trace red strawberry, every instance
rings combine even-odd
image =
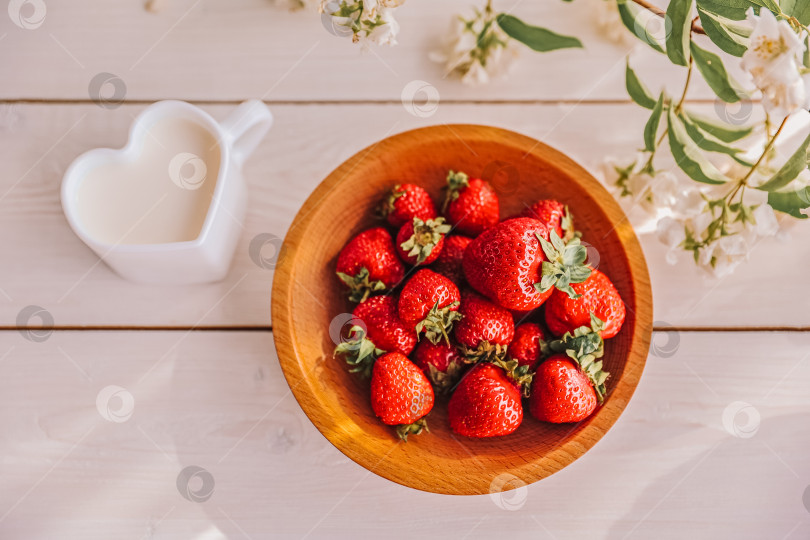
[[[404,224],[412,221],[415,216],[424,221],[435,218],[437,214],[433,201],[425,189],[417,185],[405,183],[396,185],[384,198],[378,209],[383,218],[391,225],[398,228]]]
[[[521,402],[521,392],[516,384],[501,367],[489,363],[479,363],[465,375],[452,395],[448,404],[448,415],[451,428],[455,433],[469,437],[486,437],[507,435],[518,429],[523,417],[523,410]]]
[[[539,365],[533,379],[529,408],[532,415],[539,420],[556,423],[578,422],[586,418],[595,410],[597,403],[597,397],[593,387],[587,376],[581,371],[576,363],[564,354],[555,354]]]
[[[447,277],[455,283],[461,283],[464,278],[462,264],[464,251],[472,240],[471,238],[459,235],[451,235],[444,238],[444,246],[432,266],[434,271]]]
[[[397,307],[397,300],[394,296],[384,295],[372,297],[356,306],[352,314],[354,323],[349,332],[349,338],[336,347],[335,354],[341,354],[352,367],[351,371],[369,374],[374,360],[381,354],[387,352],[398,352],[407,356],[414,348],[417,342],[417,336],[414,330],[400,320]]]
[[[413,361],[428,377],[438,390],[447,391],[456,383],[465,363],[463,358],[459,353],[455,345],[442,341],[435,344],[427,340],[423,340],[416,347],[413,354]]]
[[[403,261],[413,265],[427,265],[433,262],[440,254],[443,248],[445,235],[451,230],[450,226],[444,223],[444,218],[431,219],[424,221],[417,217],[411,222],[405,223],[398,232],[396,242],[398,254]]]
[[[514,218],[489,229],[473,240],[465,251],[463,266],[467,281],[473,288],[507,309],[522,311],[535,309],[548,299],[553,285],[570,292],[569,283],[583,281],[591,271],[582,264],[587,256],[587,250],[576,237],[565,244],[553,230],[550,235],[544,224],[532,218]]]
[[[396,425],[398,435],[405,441],[409,433],[418,434],[427,426],[423,417],[431,411],[434,403],[434,391],[425,374],[405,356],[396,352],[383,355],[375,362],[371,382],[371,404],[374,412],[386,425]]]
[[[547,343],[548,350],[556,352],[538,366],[532,381],[529,405],[530,411],[534,417],[540,420],[556,423],[576,422],[587,418],[603,400],[606,392],[605,382],[609,374],[602,370],[602,362],[597,359],[603,356],[604,343],[599,333],[603,328],[603,323],[598,317],[590,315],[590,325],[577,328],[573,333],[567,333],[560,339]]]
[[[455,323],[454,336],[467,355],[480,357],[503,356],[506,351],[506,346],[512,341],[514,334],[514,322],[510,313],[506,310],[490,302],[484,298],[470,291],[464,291],[461,296],[461,305],[459,310],[463,318]]]
[[[540,341],[544,339],[544,335],[542,330],[538,324],[529,322],[518,325],[515,329],[514,337],[508,348],[507,352],[509,357],[517,361],[519,365],[524,365],[532,369],[535,367],[542,357]]]
[[[564,237],[563,226],[564,218],[568,215],[566,206],[552,198],[545,200],[540,200],[523,210],[520,215],[522,217],[530,217],[544,223],[549,230],[554,230],[561,238]],[[570,227],[570,216],[567,223],[569,229]]]
[[[415,273],[404,286],[400,294],[398,305],[399,318],[405,323],[416,330],[417,335],[424,331],[427,338],[433,343],[438,343],[442,337],[449,343],[449,338],[447,332],[451,330],[455,321],[462,317],[458,312],[460,300],[460,294],[456,285],[447,278],[428,269],[422,269]]]
[[[499,201],[497,195],[489,183],[480,179],[470,179],[466,173],[449,171],[447,178],[447,194],[442,211],[449,223],[455,226],[456,232],[475,237],[488,228],[497,224],[500,218]]]
[[[337,263],[337,274],[340,279],[350,290],[350,300],[360,302],[366,299],[372,291],[379,291],[395,287],[404,277],[405,268],[396,253],[391,235],[388,231],[381,227],[377,227],[365,231],[357,235],[346,244],[338,256]]]
[[[545,314],[545,320],[550,331],[558,336],[582,326],[587,326],[590,322],[591,311],[606,324],[601,335],[605,339],[615,336],[619,331],[625,319],[626,309],[624,303],[615,287],[607,276],[599,270],[593,269],[591,275],[583,283],[575,283],[570,286],[579,297],[573,299],[561,291],[555,290],[546,305]]]

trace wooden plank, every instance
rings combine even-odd
[[[361,53],[359,48],[327,31],[317,12],[289,13],[267,0],[233,0],[225,3],[206,0],[170,0],[158,14],[143,10],[143,1],[102,3],[83,0],[67,3],[49,2],[42,25],[29,31],[13,25],[4,14],[0,28],[0,72],[14,74],[0,87],[0,99],[89,99],[89,83],[98,73],[110,73],[124,82],[126,100],[150,100],[170,98],[204,100],[240,100],[248,98],[303,101],[320,100],[399,100],[404,87],[412,80],[424,80],[436,86],[443,100],[628,100],[624,87],[624,59],[631,47],[613,44],[599,35],[595,25],[595,1],[579,3],[502,1],[495,7],[564,34],[580,36],[586,48],[539,54],[524,48],[510,80],[474,89],[444,77],[443,67],[428,60],[427,53],[439,46],[453,16],[472,9],[468,0],[444,0],[426,12],[419,2],[409,2],[397,11],[401,27],[398,46]],[[680,94],[686,72],[639,41],[632,60],[642,78],[653,88],[664,84],[674,96]],[[701,79],[694,87],[693,97],[714,99],[714,95]],[[726,62],[733,73],[739,73],[737,58]]]
[[[45,343],[31,343],[8,331],[0,333],[0,446],[3,489],[0,493],[0,535],[4,538],[236,538],[295,537],[330,538],[349,535],[396,534],[390,527],[406,523],[410,535],[490,537],[508,528],[516,538],[551,538],[805,538],[810,535],[806,491],[810,477],[807,386],[810,382],[810,333],[660,333],[636,394],[614,428],[583,458],[551,477],[508,496],[445,497],[403,488],[380,478],[347,460],[315,430],[293,399],[279,369],[269,332],[57,332]],[[187,466],[201,466],[214,480],[210,499],[196,503],[183,498],[177,487],[178,474]],[[124,392],[97,406],[100,391],[115,384],[133,397],[127,409]],[[203,489],[205,472],[189,484],[193,493]]]
[[[347,157],[389,134],[428,124],[469,122],[500,126],[533,136],[571,156],[591,171],[595,172],[604,155],[626,156],[641,144],[641,131],[647,112],[638,106],[578,105],[440,105],[435,115],[424,119],[411,116],[399,105],[339,105],[275,106],[276,125],[248,163],[245,171],[251,190],[248,216],[230,274],[222,283],[188,287],[154,287],[132,284],[117,277],[70,231],[60,210],[59,187],[62,173],[75,156],[95,146],[123,146],[129,124],[142,107],[128,105],[111,111],[91,105],[16,105],[3,108],[0,144],[5,169],[0,178],[0,242],[6,250],[0,271],[0,306],[3,324],[13,325],[18,313],[29,304],[40,305],[52,314],[57,325],[154,326],[269,326],[272,270],[258,266],[249,253],[252,239],[268,240],[261,253],[272,267],[274,243],[283,237],[298,208],[323,177]],[[665,249],[648,229],[640,235],[653,282],[655,319],[665,325],[705,327],[810,326],[810,315],[796,299],[796,290],[802,290],[810,257],[808,250],[789,249],[786,243],[773,240],[758,244],[751,260],[723,281],[705,278],[685,255],[674,268],[665,262]],[[792,245],[801,245],[810,233],[804,223],[793,223]],[[780,278],[761,287],[762,276],[771,275],[773,260],[780,260]],[[209,106],[204,108],[222,119],[233,109],[229,106]],[[712,114],[713,107],[703,107],[704,114]]]

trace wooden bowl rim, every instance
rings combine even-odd
[[[276,265],[272,289],[271,315],[275,346],[283,373],[291,391],[309,419],[327,440],[345,455],[366,469],[382,477],[405,486],[434,493],[472,495],[490,493],[480,485],[473,489],[467,484],[453,485],[452,478],[444,477],[442,483],[428,483],[416,480],[401,471],[401,466],[386,461],[384,455],[373,461],[346,440],[346,434],[334,428],[330,420],[332,411],[318,401],[310,380],[302,371],[292,325],[292,295],[294,287],[293,272],[295,257],[283,256]],[[385,153],[389,147],[417,140],[422,144],[429,138],[459,137],[463,140],[494,140],[514,147],[547,162],[550,154],[555,165],[567,168],[582,186],[590,192],[614,226],[626,221],[626,216],[612,196],[590,173],[564,154],[530,137],[502,128],[471,124],[443,124],[414,129],[392,135],[357,152],[332,171],[308,197],[296,215],[288,231],[281,249],[299,245],[306,236],[315,210],[321,202],[370,152]],[[651,338],[653,322],[652,296],[649,273],[639,240],[630,226],[621,229],[621,241],[628,255],[631,284],[636,297],[635,316],[636,322],[624,369],[611,394],[622,398],[609,400],[587,425],[544,456],[546,468],[553,469],[547,474],[537,474],[536,460],[516,465],[511,471],[522,473],[521,478],[532,477],[530,484],[562,469],[580,457],[601,439],[618,419],[635,391],[645,365]],[[519,485],[506,485],[503,490],[514,489]]]

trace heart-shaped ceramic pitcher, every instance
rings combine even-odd
[[[260,100],[243,102],[221,125],[201,109],[183,101],[160,101],[146,108],[132,124],[128,144],[122,149],[94,149],[78,157],[66,171],[62,185],[62,208],[72,229],[101,258],[120,275],[132,281],[157,284],[186,284],[210,282],[222,279],[227,273],[241,230],[246,208],[246,186],[241,171],[244,160],[253,152],[272,124],[272,114]]]

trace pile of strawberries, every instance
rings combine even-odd
[[[515,431],[523,420],[524,402],[537,420],[556,423],[578,422],[588,417],[603,401],[608,373],[602,370],[603,340],[617,335],[625,319],[625,305],[607,275],[587,265],[587,249],[581,243],[566,206],[555,200],[539,200],[517,215],[501,221],[498,196],[488,182],[450,170],[441,216],[426,190],[414,184],[398,184],[381,200],[380,214],[387,224],[363,231],[348,242],[337,258],[337,275],[354,303],[353,323],[334,353],[344,358],[353,371],[370,377],[371,408],[384,424],[394,426],[401,439],[426,429],[426,416],[432,410],[437,394],[450,395],[446,407],[453,432],[468,437],[504,436]]]

